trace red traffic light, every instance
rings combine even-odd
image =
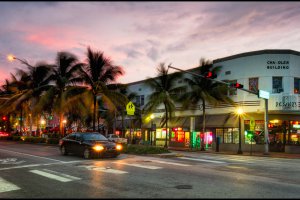
[[[214,73],[210,71],[209,71],[204,74],[205,78],[211,78],[212,79],[217,77],[218,76]]]
[[[243,85],[239,83],[232,83],[231,82],[230,87],[235,88],[243,88]]]
[[[7,120],[7,117],[6,116],[2,116],[2,120],[5,121]]]

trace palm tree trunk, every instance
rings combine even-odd
[[[166,104],[165,104],[166,118],[166,134],[165,143],[164,147],[167,148],[168,148],[168,143],[167,145],[168,137],[168,133],[169,135],[168,130],[168,110]]]
[[[96,112],[96,95],[94,95],[93,104],[94,102],[93,113],[93,131],[95,131],[95,126]]]
[[[203,114],[203,131],[202,131],[203,133],[203,137],[201,139],[201,146],[200,151],[205,151],[204,144],[205,146],[204,142],[204,138],[206,129],[206,118],[205,105],[205,101],[206,100],[202,99]]]
[[[63,120],[63,113],[60,113],[59,116],[59,128],[61,136],[64,137],[64,133]]]
[[[23,113],[22,105],[21,103],[20,116],[20,131],[22,134],[23,121],[22,117]]]

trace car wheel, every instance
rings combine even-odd
[[[91,151],[87,148],[86,148],[83,153],[83,157],[86,159],[90,159],[91,157]]]
[[[67,155],[68,153],[65,147],[66,146],[62,146],[60,150],[61,150],[61,154],[63,155]]]

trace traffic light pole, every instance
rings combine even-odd
[[[264,154],[268,155],[269,153],[269,149],[268,128],[268,100],[267,98],[263,98],[265,101],[265,107],[264,120],[264,124],[265,140],[264,139],[265,146],[265,150]],[[226,82],[221,81],[213,79],[207,78],[206,77],[199,74],[198,74],[191,72],[186,71],[178,68],[173,67],[169,65],[168,64],[168,68],[170,68],[178,70],[182,72],[188,73],[193,75],[198,76],[202,78],[209,79],[212,81],[218,82],[224,84],[226,84],[229,88],[230,86],[230,84]],[[256,92],[242,88],[236,88],[256,95],[260,98],[258,92]]]

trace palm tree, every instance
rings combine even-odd
[[[191,90],[183,94],[180,98],[181,101],[183,101],[183,108],[187,108],[191,106],[197,105],[200,100],[202,104],[202,109],[203,123],[202,128],[203,128],[202,132],[205,133],[206,129],[206,102],[211,104],[216,105],[221,102],[232,103],[232,100],[227,96],[227,92],[228,88],[226,85],[204,78],[198,76],[192,75],[192,78],[185,78],[189,85]],[[220,66],[213,67],[212,62],[201,57],[199,67],[196,69],[199,74],[203,76],[210,70],[213,74],[217,74],[221,68]],[[201,151],[205,151],[204,145],[204,141],[205,140],[201,139]]]
[[[116,80],[119,75],[123,75],[124,72],[120,66],[113,65],[112,61],[107,57],[105,57],[103,52],[99,51],[93,51],[89,46],[87,49],[87,63],[81,72],[84,82],[88,87],[93,100],[93,131],[95,131],[96,114],[97,106],[97,96],[99,96],[105,105],[109,109],[114,110],[116,109],[115,105],[120,101],[124,101],[124,96],[118,92],[108,87],[108,85],[112,84]]]
[[[60,133],[64,134],[63,129],[63,118],[66,112],[68,112],[74,104],[69,102],[79,102],[75,100],[85,93],[86,87],[75,85],[82,82],[82,80],[80,77],[80,71],[83,66],[83,64],[79,62],[76,56],[68,52],[57,52],[56,63],[52,67],[52,72],[50,76],[50,81],[48,90],[41,96],[41,99],[36,107],[39,109],[43,109],[52,108],[53,112],[59,116],[59,125]]]
[[[165,143],[164,147],[167,148],[168,146],[168,121],[172,119],[172,114],[175,109],[175,103],[177,100],[177,93],[183,89],[182,85],[181,87],[175,87],[176,85],[176,81],[180,78],[182,77],[182,73],[177,72],[172,74],[168,74],[168,69],[163,62],[157,68],[157,77],[155,78],[151,78],[146,80],[146,85],[148,85],[153,92],[149,97],[149,101],[147,103],[144,107],[144,109],[147,113],[151,113],[158,107],[162,105],[164,106],[165,113],[161,121],[161,126],[165,125],[167,133],[166,134]]]

